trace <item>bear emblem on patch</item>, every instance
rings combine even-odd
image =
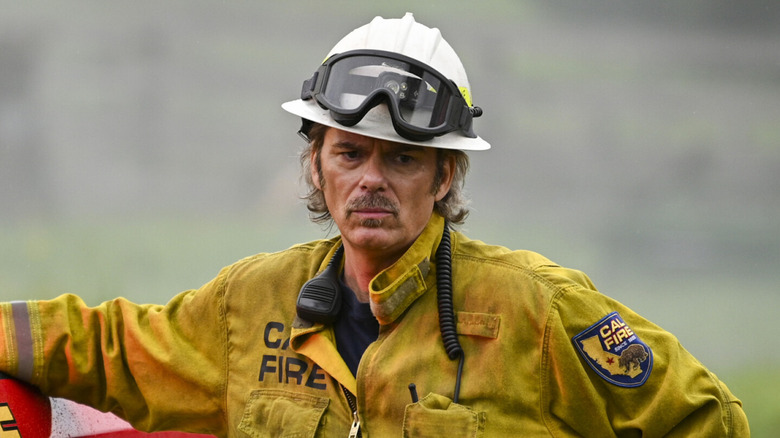
[[[653,362],[653,353],[649,346],[643,342],[623,320],[617,312],[612,312],[579,334],[571,338],[575,348],[597,374],[612,384],[623,387],[635,387],[643,385],[651,373]]]

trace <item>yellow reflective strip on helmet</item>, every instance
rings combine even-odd
[[[466,102],[469,107],[473,106],[471,97],[468,88],[464,87],[459,87],[459,89]]]

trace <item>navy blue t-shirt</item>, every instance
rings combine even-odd
[[[366,348],[378,338],[379,324],[371,311],[369,303],[362,303],[358,301],[354,292],[341,279],[340,283],[342,296],[342,304],[339,316],[334,325],[337,349],[340,354],[352,372],[356,376],[359,363]]]

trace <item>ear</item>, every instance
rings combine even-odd
[[[437,202],[444,198],[448,193],[451,187],[453,181],[455,170],[456,164],[456,160],[454,156],[448,155],[444,161],[442,169],[442,175],[441,182],[435,195],[435,199]]]

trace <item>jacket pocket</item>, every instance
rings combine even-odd
[[[238,429],[250,436],[257,438],[274,437],[297,438],[309,438],[314,437],[323,414],[329,403],[329,399],[310,395],[275,389],[259,389],[251,392],[250,396]]]
[[[417,403],[406,405],[403,428],[403,437],[439,437],[445,434],[449,438],[474,437],[482,437],[484,432],[486,417],[485,412],[477,412],[465,406],[454,403],[448,398],[437,394],[429,394]]]

